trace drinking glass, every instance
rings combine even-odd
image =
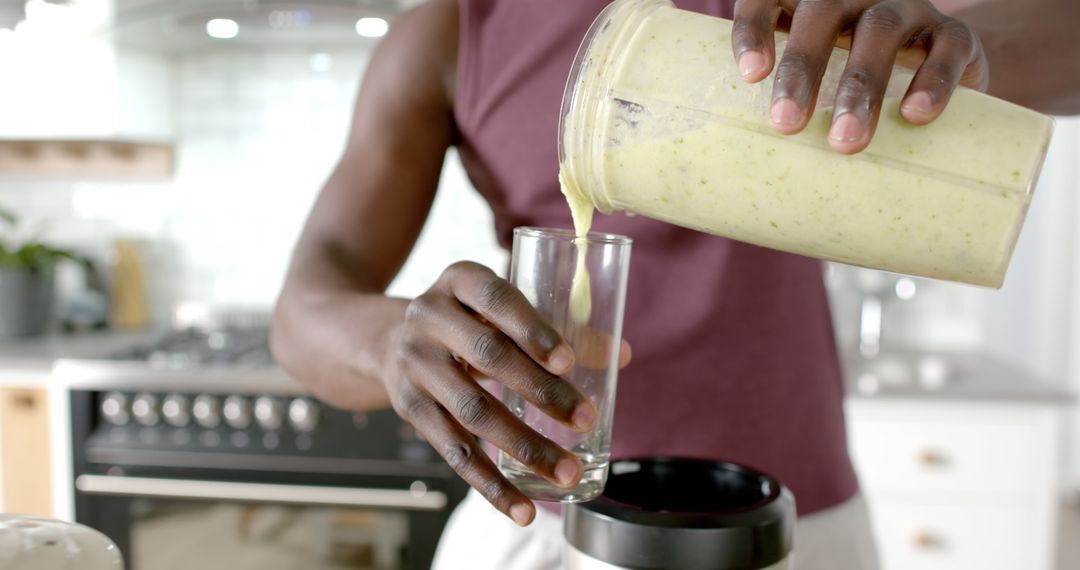
[[[575,366],[563,378],[594,403],[598,411],[597,425],[587,433],[577,432],[545,414],[510,389],[502,388],[502,402],[532,429],[578,456],[586,467],[581,481],[572,488],[561,488],[548,481],[503,451],[499,451],[498,466],[506,478],[532,499],[570,503],[590,500],[602,493],[607,477],[627,282],[632,240],[620,235],[593,233],[579,240],[570,229],[515,228],[509,280],[569,344],[575,353]],[[571,312],[571,293],[580,254],[591,285],[586,292],[592,304],[586,319],[581,311]]]

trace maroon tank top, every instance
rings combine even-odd
[[[847,452],[839,365],[819,262],[700,233],[639,217],[596,215],[594,230],[628,235],[634,239],[624,331],[633,348],[633,362],[619,376],[612,446],[613,457],[671,455],[733,460],[779,477],[795,494],[801,515],[839,504],[854,495],[857,485]],[[608,4],[607,0],[459,0],[461,29],[455,102],[461,156],[471,181],[493,208],[499,243],[509,248],[514,226],[572,227],[569,211],[558,187],[557,130],[562,94],[575,52],[593,19]],[[732,1],[691,0],[676,2],[681,8],[731,17]]]

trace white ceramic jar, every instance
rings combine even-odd
[[[0,515],[0,569],[7,570],[123,570],[124,566],[121,554],[113,542],[99,532],[86,526],[54,520],[10,515]]]

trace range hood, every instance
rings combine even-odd
[[[376,17],[390,21],[398,14],[419,4],[425,0],[116,0],[113,25],[106,31],[119,49],[133,49],[147,53],[169,56],[232,46],[253,48],[301,48],[317,46],[361,44],[372,42],[357,33],[357,21],[362,18]],[[207,23],[213,20],[225,20],[236,24],[238,32],[234,37],[223,39],[211,37],[207,30]]]

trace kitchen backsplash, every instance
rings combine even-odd
[[[282,282],[291,249],[315,196],[342,152],[360,76],[369,54],[364,52],[237,51],[196,54],[158,63],[170,69],[178,163],[175,180],[168,183],[96,183],[0,178],[0,204],[22,213],[55,240],[107,260],[115,237],[137,238],[141,243],[156,319],[167,319],[172,305],[183,300],[230,306],[270,307]],[[469,185],[455,154],[448,159],[433,213],[416,250],[390,292],[397,295],[417,294],[433,281],[447,264],[459,259],[472,259],[500,268],[507,255],[494,242],[489,209]],[[433,235],[456,235],[455,240],[431,239]]]

